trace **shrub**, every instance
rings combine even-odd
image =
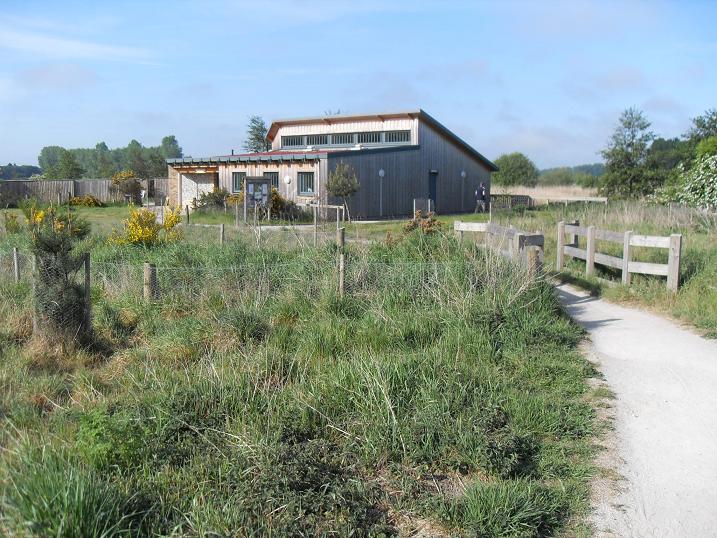
[[[74,206],[93,207],[103,207],[106,205],[98,199],[92,195],[88,194],[78,197],[74,197],[70,198],[69,203]]]
[[[140,197],[142,188],[134,172],[130,170],[127,170],[115,173],[112,177],[111,191],[117,192],[123,195],[129,195],[133,203],[141,202]]]
[[[717,208],[717,155],[705,155],[696,160],[691,169],[687,170],[682,169],[679,180],[679,185],[677,191],[677,200],[690,206],[713,211]]]
[[[229,197],[229,192],[225,189],[216,187],[210,192],[205,192],[200,195],[199,200],[195,200],[195,209],[216,209],[223,208]]]
[[[130,214],[130,218],[123,221],[123,229],[121,233],[115,230],[109,238],[109,242],[115,244],[127,244],[147,246],[153,246],[162,242],[168,242],[180,238],[180,231],[176,227],[181,221],[181,213],[179,209],[168,210],[165,215],[164,223],[160,224],[155,213],[144,208],[137,210],[133,209]]]
[[[21,226],[19,222],[18,218],[16,214],[6,211],[3,212],[5,232],[9,234],[15,234],[21,232]]]
[[[412,232],[413,230],[420,229],[425,234],[432,234],[440,228],[441,224],[435,217],[434,212],[429,212],[424,216],[421,210],[415,212],[415,216],[404,225],[404,232]]]

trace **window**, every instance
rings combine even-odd
[[[232,192],[237,193],[241,192],[243,187],[244,180],[246,177],[246,172],[232,172]]]
[[[307,145],[311,146],[318,145],[324,145],[328,144],[328,135],[324,134],[319,135],[307,135]]]
[[[312,196],[314,193],[314,172],[298,172],[298,178],[299,194],[303,196]]]
[[[332,135],[332,144],[353,144],[354,135],[353,133],[338,133]]]
[[[279,172],[263,172],[263,177],[271,180],[271,184],[272,188],[274,188],[278,189],[279,187]]]
[[[283,147],[295,147],[303,145],[303,136],[282,136],[281,141]]]
[[[389,143],[410,142],[410,130],[402,130],[400,131],[389,131],[385,132],[385,142]]]
[[[365,132],[363,133],[358,133],[358,143],[381,143],[381,132]]]

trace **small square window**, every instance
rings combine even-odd
[[[298,178],[299,194],[303,196],[314,196],[314,172],[298,172]]]
[[[263,176],[264,177],[271,180],[271,184],[272,188],[278,189],[279,187],[279,172],[265,172],[264,171]]]
[[[232,192],[237,193],[241,192],[243,188],[244,180],[246,177],[246,172],[232,172]]]

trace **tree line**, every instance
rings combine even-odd
[[[136,140],[132,140],[126,147],[110,149],[105,142],[100,142],[93,148],[66,149],[60,146],[47,146],[42,148],[38,158],[43,178],[52,179],[108,178],[123,170],[132,170],[137,178],[142,179],[167,176],[166,159],[182,157],[182,149],[174,135],[164,136],[159,146],[144,146]]]
[[[26,179],[34,175],[39,175],[41,171],[40,167],[29,165],[20,165],[9,163],[5,166],[0,166],[0,180]]]
[[[622,112],[615,129],[600,154],[605,163],[557,168],[540,171],[529,157],[519,152],[500,155],[495,161],[501,170],[493,175],[494,183],[508,186],[517,185],[534,186],[539,184],[550,185],[564,185],[575,184],[587,187],[595,187],[606,196],[630,198],[650,196],[680,198],[675,192],[681,189],[691,171],[695,175],[700,167],[711,166],[709,157],[717,155],[717,109],[711,109],[692,119],[689,130],[680,137],[666,138],[658,137],[650,130],[651,124],[642,110],[632,107]]]

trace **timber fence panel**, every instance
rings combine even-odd
[[[601,265],[621,270],[621,280],[624,285],[629,285],[631,281],[631,274],[643,274],[667,277],[667,286],[670,291],[677,291],[679,284],[679,275],[682,239],[682,234],[674,234],[668,237],[635,234],[631,231],[619,232],[595,229],[594,226],[582,227],[577,223],[567,223],[560,221],[557,226],[557,251],[556,266],[559,271],[563,269],[565,255],[586,261],[585,270],[587,276],[593,275],[595,264]],[[633,247],[668,249],[668,262],[665,264],[636,261],[632,261]],[[622,258],[598,252],[596,245],[598,240],[616,243],[623,245]],[[587,245],[585,249],[578,248],[577,240],[579,236],[587,236]],[[565,234],[570,234],[571,242],[566,244]]]

